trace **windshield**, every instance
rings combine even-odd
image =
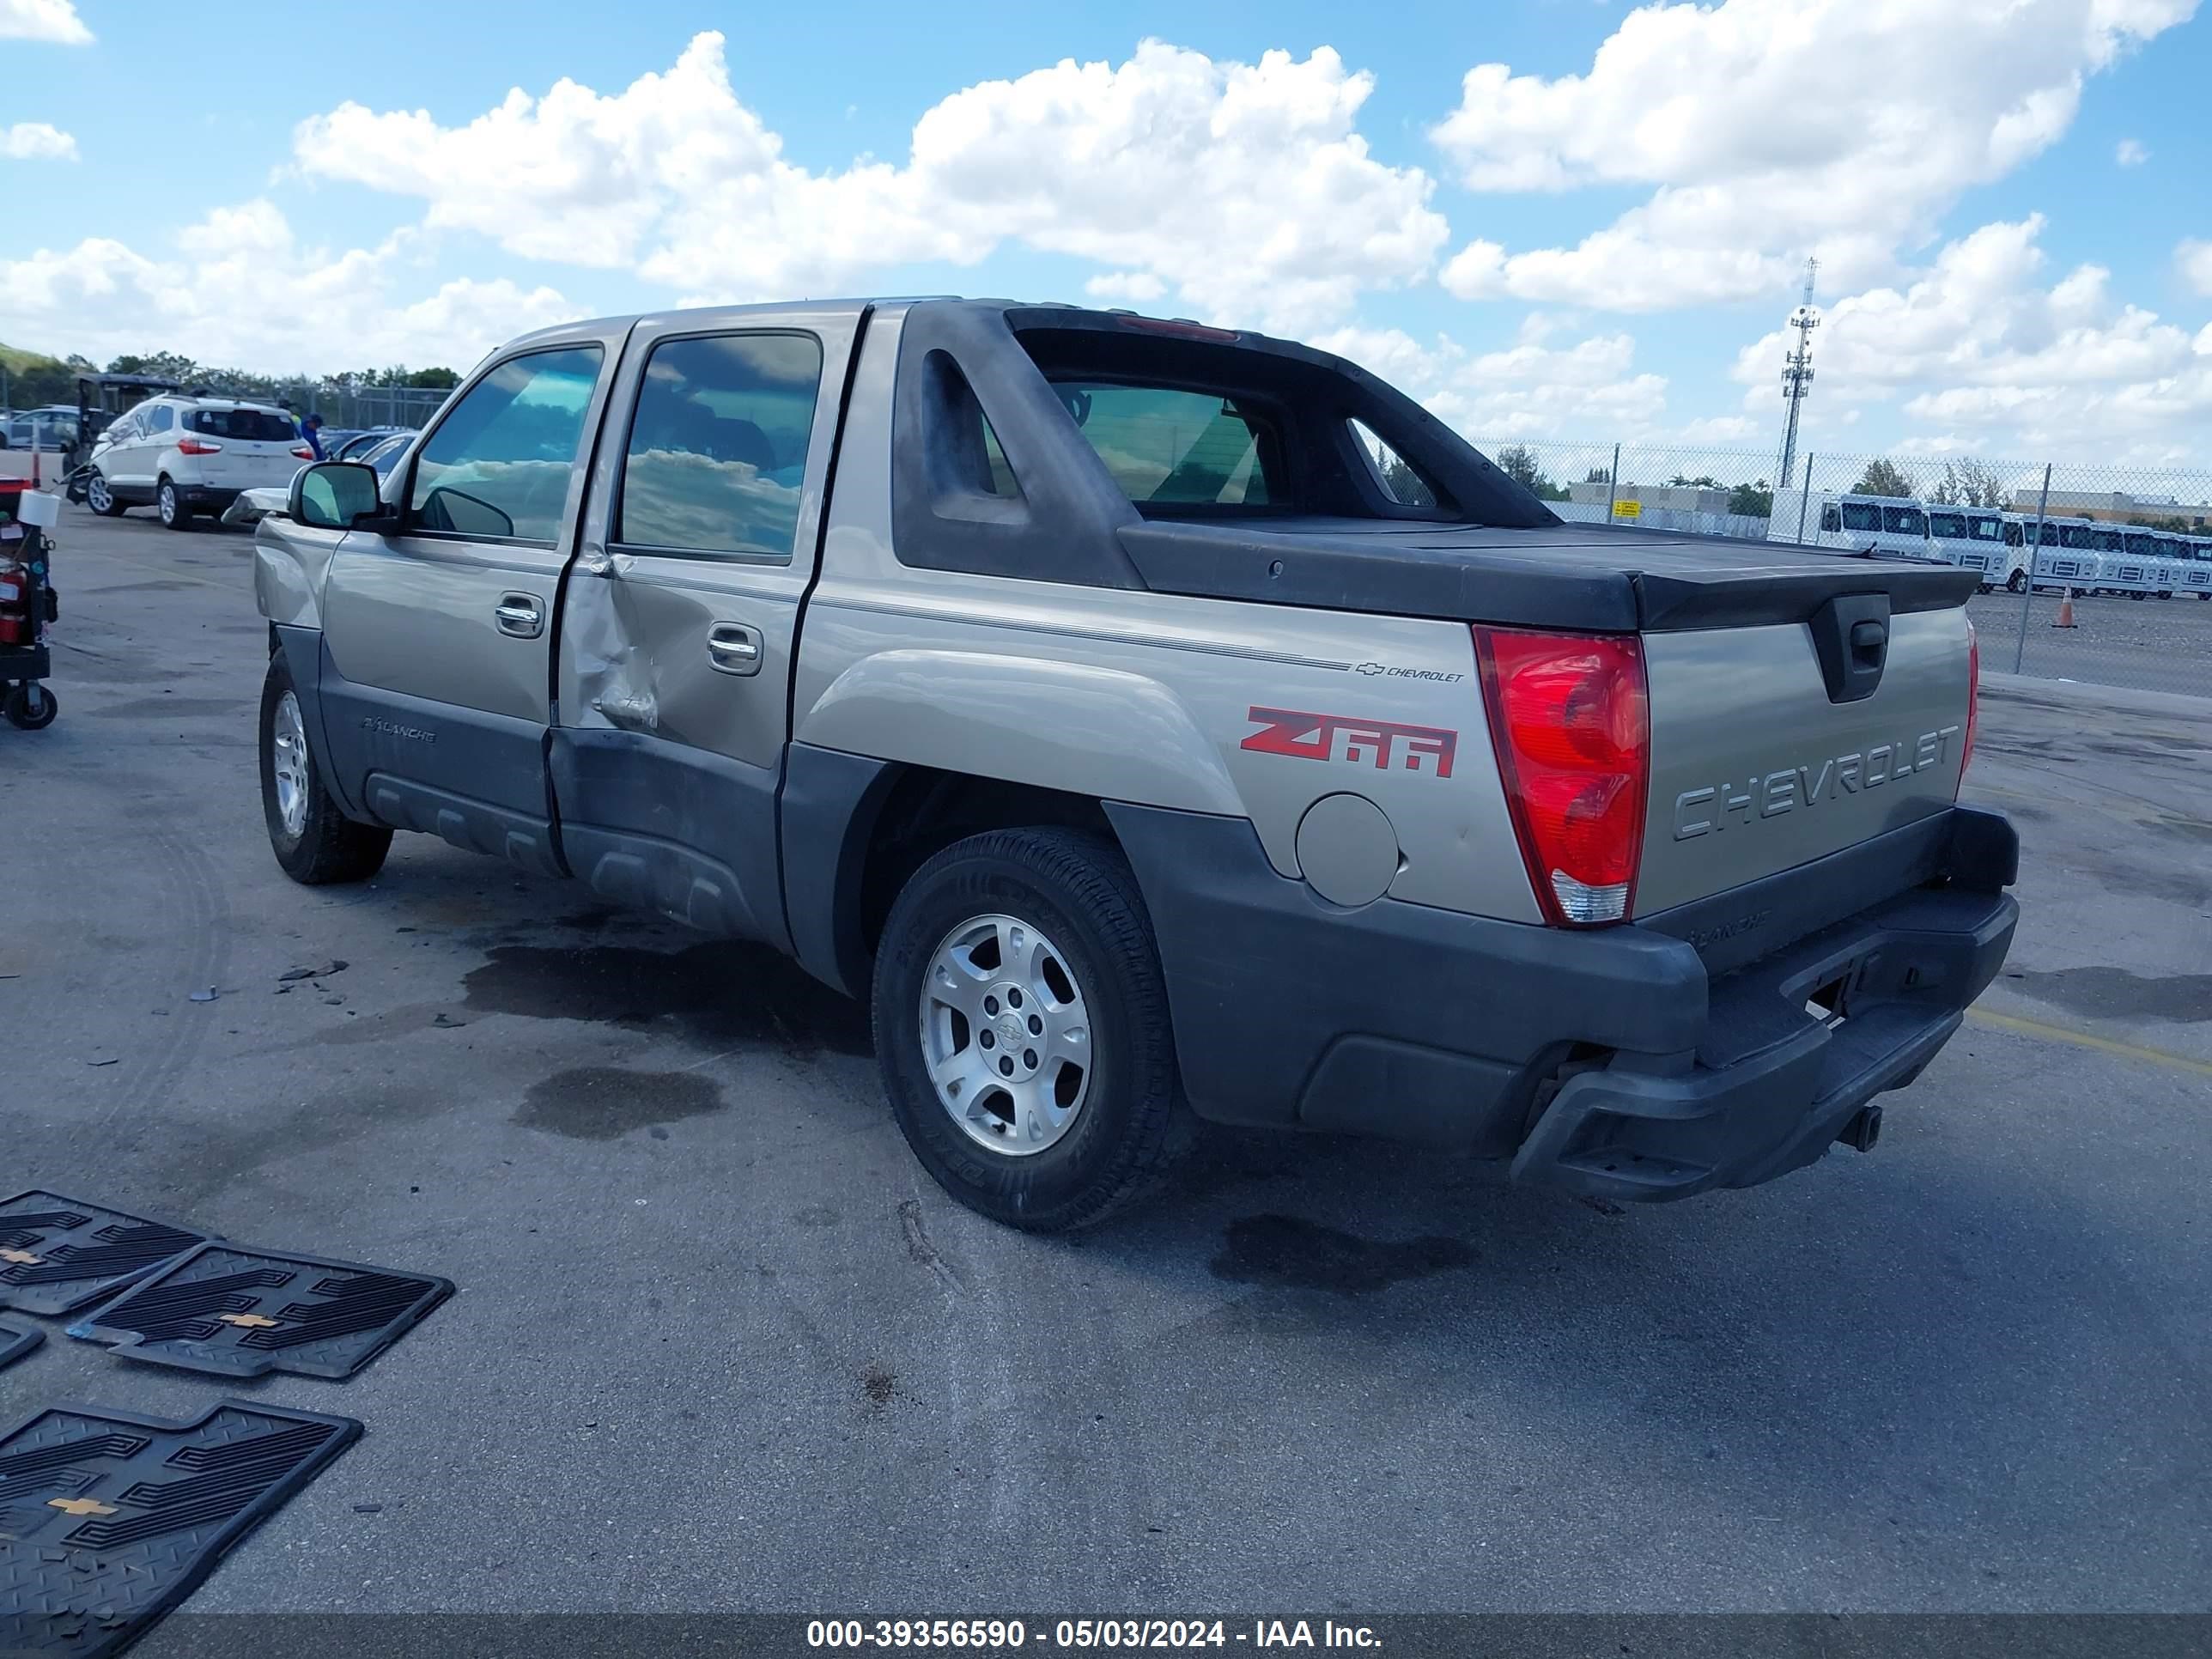
[[[1924,536],[1927,532],[1927,520],[1923,512],[1916,507],[1889,507],[1883,509],[1886,531],[1891,533],[1914,536]]]

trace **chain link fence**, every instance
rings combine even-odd
[[[1977,569],[1984,590],[1970,604],[1986,670],[2212,697],[2212,471],[2157,469],[1801,451],[1778,485],[1775,453],[1669,445],[1475,438],[1476,446],[1571,521],[1858,549]]]

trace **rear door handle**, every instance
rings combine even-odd
[[[511,636],[526,639],[534,639],[542,635],[544,619],[542,602],[535,596],[526,592],[511,592],[502,595],[494,612],[500,631]]]
[[[763,636],[758,629],[748,625],[728,622],[717,622],[711,626],[707,643],[711,666],[718,672],[736,676],[750,676],[758,673],[763,659]]]

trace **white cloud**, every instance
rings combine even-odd
[[[76,139],[70,134],[46,123],[24,122],[0,129],[0,158],[16,160],[78,160]]]
[[[1089,278],[1085,284],[1085,295],[1103,301],[1137,305],[1156,301],[1166,295],[1166,285],[1157,276],[1147,271],[1108,273]]]
[[[2179,244],[2176,251],[2176,261],[2185,281],[2200,295],[2212,298],[2212,241],[2188,240]]]
[[[216,210],[178,235],[176,256],[153,258],[112,239],[88,239],[64,251],[39,250],[16,260],[0,259],[0,337],[58,354],[76,351],[101,361],[124,351],[175,350],[209,365],[278,373],[398,362],[467,368],[493,347],[518,333],[577,316],[582,309],[549,287],[526,289],[507,279],[449,281],[412,300],[400,290],[415,251],[405,234],[375,249],[335,252],[299,246],[283,216],[266,200]]]
[[[1590,186],[1654,186],[1652,196],[1577,246],[1516,252],[1477,240],[1452,259],[1444,282],[1462,296],[1563,300],[1632,312],[1782,295],[1805,253],[1819,255],[1831,281],[1848,287],[1887,275],[1898,248],[1924,238],[1966,188],[1999,179],[2056,141],[2073,121],[2085,77],[2195,11],[2197,0],[1724,0],[1717,5],[1652,4],[1632,10],[1597,51],[1587,72],[1547,79],[1487,63],[1466,74],[1460,106],[1431,133],[1474,191],[1563,191]]]
[[[672,68],[607,94],[565,79],[538,99],[520,89],[465,125],[441,126],[428,112],[373,111],[352,101],[301,125],[294,148],[303,171],[425,199],[428,227],[471,228],[525,256],[637,271],[673,289],[736,300],[823,294],[897,264],[975,264],[1009,241],[1113,267],[1130,296],[1173,295],[1196,314],[1293,331],[1343,317],[1360,292],[1420,281],[1449,236],[1425,173],[1376,162],[1355,124],[1373,83],[1325,47],[1300,60],[1278,51],[1243,65],[1147,40],[1121,66],[1073,62],[958,91],[921,114],[902,163],[862,158],[839,170],[814,171],[785,159],[782,141],[732,92],[720,33],[696,37]]]
[[[1815,337],[1816,406],[1885,403],[1966,444],[1994,434],[2008,447],[2077,454],[2131,445],[2201,443],[2212,422],[2212,326],[2194,335],[2137,306],[2114,301],[2104,268],[2083,264],[2046,285],[2039,215],[1989,224],[1942,247],[1932,264],[1900,287],[1875,287],[1827,307]],[[1742,349],[1733,374],[1749,387],[1747,407],[1767,408],[1786,340],[1778,330]]]
[[[18,39],[66,45],[88,45],[94,38],[78,15],[73,0],[0,0],[0,39]]]
[[[2136,139],[2130,138],[2120,141],[2115,149],[2115,162],[2122,167],[2139,167],[2148,161],[2151,154],[2148,149]]]
[[[1596,336],[1557,349],[1540,343],[1545,325],[1525,325],[1516,343],[1499,350],[1474,354],[1447,337],[1425,345],[1401,331],[1346,327],[1316,337],[1311,343],[1353,361],[1399,387],[1467,436],[1495,441],[1545,437],[1632,436],[1650,431],[1665,410],[1667,378],[1634,370],[1635,342],[1626,333]]]

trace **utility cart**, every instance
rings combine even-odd
[[[50,550],[44,532],[53,520],[57,498],[31,488],[27,479],[0,477],[0,714],[20,730],[38,730],[52,723],[58,713],[58,701],[44,683],[52,671],[45,630],[58,615],[58,603],[51,583]]]

